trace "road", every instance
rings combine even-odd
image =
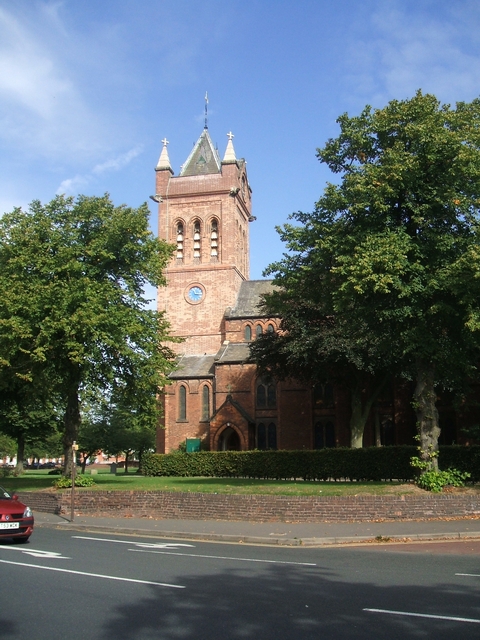
[[[478,543],[444,543],[440,545],[388,545],[340,548],[284,548],[181,541],[42,529],[37,529],[27,545],[0,543],[0,640],[102,639],[211,640],[387,639],[426,638],[467,640],[480,637],[480,559]]]

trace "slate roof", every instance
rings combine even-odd
[[[188,356],[181,356],[177,365],[177,369],[170,374],[168,378],[175,379],[202,378],[212,378],[214,374],[213,370],[214,360],[215,356],[211,355],[195,356],[197,355],[192,355]]]
[[[261,310],[262,296],[272,292],[274,288],[272,280],[248,280],[242,282],[240,290],[234,307],[230,308],[226,313],[226,317],[233,318],[265,317],[265,313]]]
[[[246,361],[250,354],[249,343],[229,343],[223,345],[217,353],[215,357],[215,364],[241,363]]]
[[[219,174],[221,170],[221,164],[219,155],[217,150],[214,146],[207,129],[204,129],[199,138],[194,146],[192,151],[184,164],[180,173],[180,177],[213,174]]]

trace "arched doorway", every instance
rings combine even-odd
[[[239,435],[236,430],[229,426],[224,429],[219,438],[218,443],[218,451],[240,451],[241,449],[240,439]]]

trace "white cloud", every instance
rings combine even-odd
[[[97,174],[101,174],[107,171],[117,171],[129,164],[130,162],[142,152],[142,146],[137,146],[126,153],[118,156],[103,163],[97,165],[93,168],[92,173]]]
[[[127,165],[142,152],[142,147],[138,146],[125,153],[97,165],[88,173],[81,175],[76,175],[72,178],[64,179],[56,191],[57,194],[75,194],[95,180],[96,176],[100,175],[106,172],[118,171],[122,169]]]
[[[455,6],[440,3],[437,10],[422,11],[421,4],[407,12],[405,6],[397,2],[379,3],[377,11],[372,15],[372,39],[357,41],[349,59],[354,66],[354,75],[349,75],[349,83],[355,87],[355,92],[361,100],[368,95],[368,101],[378,107],[394,97],[400,99],[413,96],[417,89],[436,94],[443,102],[469,101],[478,95],[480,84],[480,59],[478,43],[479,12],[472,3],[461,0],[463,12],[455,13]]]

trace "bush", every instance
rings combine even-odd
[[[92,486],[96,484],[91,476],[84,475],[80,475],[75,477],[75,486],[82,487],[88,487]],[[69,488],[73,485],[70,477],[63,476],[57,480],[53,484],[53,486],[58,489]]]
[[[413,479],[413,471],[410,466],[410,459],[416,450],[414,446],[358,449],[345,448],[316,450],[288,451],[201,452],[195,453],[149,454],[144,456],[142,462],[142,471],[146,476],[221,477],[236,477],[262,479],[300,479],[317,481],[336,480],[354,480],[363,481],[400,480],[405,481]]]
[[[436,492],[440,492],[447,486],[459,487],[464,486],[466,481],[470,478],[470,474],[467,472],[461,472],[456,469],[448,469],[444,471],[428,471],[419,476],[416,483],[419,487],[427,491]]]

